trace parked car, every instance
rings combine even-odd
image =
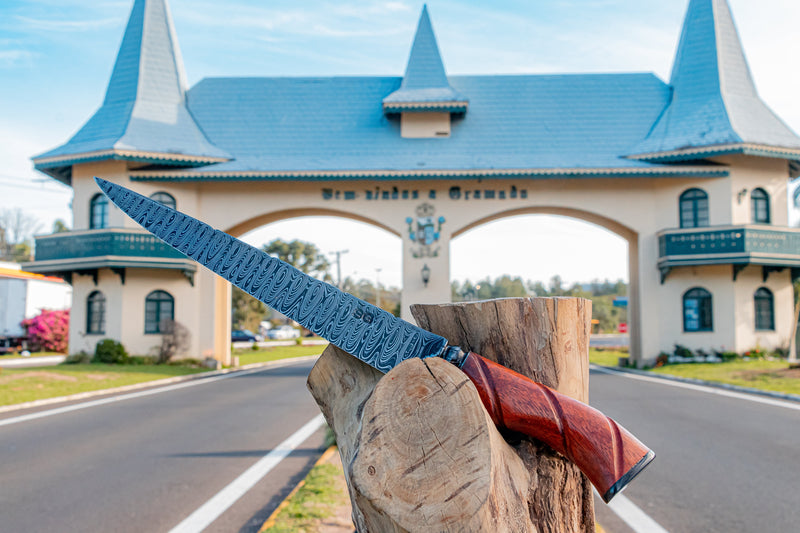
[[[269,339],[288,339],[299,338],[300,334],[299,330],[291,326],[287,325],[282,325],[284,326],[279,326],[268,331],[267,335]]]
[[[254,342],[258,340],[255,334],[248,330],[233,330],[231,336],[231,342]]]

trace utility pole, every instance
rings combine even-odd
[[[376,307],[380,308],[380,290],[379,275],[382,269],[380,268],[376,268]]]
[[[337,286],[340,290],[342,286],[340,259],[341,255],[349,252],[349,250],[342,250],[331,252],[329,252],[329,255],[336,255],[337,277]]]

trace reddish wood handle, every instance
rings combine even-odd
[[[476,386],[482,401],[494,422],[499,427],[522,433],[545,443],[577,465],[607,502],[623,489],[655,456],[646,446],[614,421],[595,409],[471,352],[467,356],[462,369]]]

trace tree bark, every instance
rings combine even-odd
[[[309,387],[337,437],[353,505],[353,521],[360,533],[393,531],[595,531],[591,486],[578,468],[544,445],[516,435],[501,436],[492,422],[471,382],[460,370],[441,359],[411,360],[400,364],[382,379],[377,371],[332,346],[326,350],[309,376]],[[453,344],[475,352],[583,402],[588,399],[588,345],[592,304],[587,300],[571,298],[531,298],[456,304],[412,306],[412,312],[421,326],[447,338]]]

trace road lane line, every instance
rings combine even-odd
[[[162,393],[195,386],[207,384],[222,380],[273,369],[294,364],[298,364],[307,361],[294,360],[290,359],[285,362],[267,367],[262,367],[205,378],[199,378],[194,380],[152,389],[95,400],[28,414],[0,420],[0,427],[79,410],[103,405]]]
[[[607,506],[628,525],[635,533],[668,533],[668,531],[650,517],[630,500],[621,494],[617,494]]]
[[[733,398],[800,411],[800,403],[779,400],[750,394],[683,382],[646,376],[619,371],[603,367],[592,365],[591,369],[600,372],[641,381],[657,383],[663,385],[686,389]]]
[[[324,417],[320,414],[315,417],[281,443],[214,496],[171,530],[170,533],[198,533],[202,531],[221,515],[232,505],[245,494],[271,470],[324,424]]]

